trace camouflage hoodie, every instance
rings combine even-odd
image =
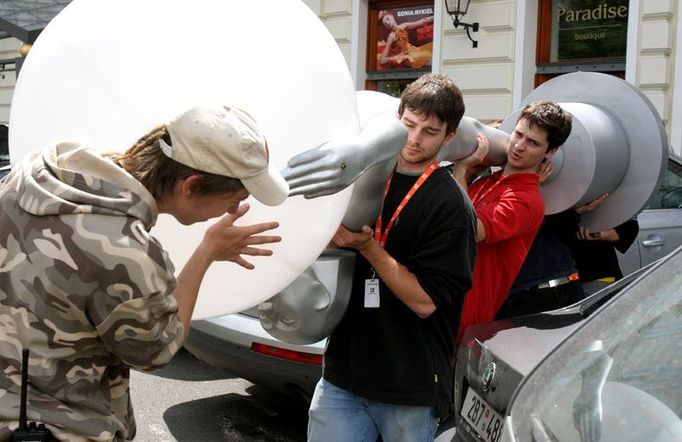
[[[175,287],[174,269],[161,245],[149,233],[157,218],[157,208],[152,195],[133,177],[91,149],[69,142],[50,146],[28,158],[0,183],[0,440],[5,440],[18,424],[21,356],[22,348],[30,349],[29,371],[28,419],[46,424],[59,439],[72,441],[87,440],[103,441],[133,439],[136,429],[129,393],[129,368],[154,369],[167,363],[183,342],[183,327],[177,315],[177,304],[171,294]]]

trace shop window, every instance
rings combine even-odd
[[[414,79],[410,78],[411,79],[398,80],[380,81],[376,81],[376,91],[384,93],[396,97],[400,97],[403,91]]]
[[[369,10],[367,77],[366,89],[375,90],[398,96],[409,83],[426,72],[430,72],[433,55],[433,2],[413,1],[404,1],[371,2]]]
[[[624,79],[627,38],[628,0],[609,0],[605,1],[585,0],[540,0],[539,5],[536,86],[558,75],[578,71],[591,71],[609,73]]]

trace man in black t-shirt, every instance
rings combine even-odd
[[[413,83],[403,92],[399,108],[400,121],[408,128],[408,141],[401,151],[393,174],[387,183],[382,209],[374,230],[365,225],[358,233],[341,226],[332,241],[337,246],[353,249],[358,252],[350,301],[345,316],[331,335],[325,357],[323,377],[318,384],[311,404],[308,434],[309,441],[377,440],[379,433],[385,441],[433,441],[439,418],[446,417],[451,403],[453,347],[465,294],[470,289],[476,250],[476,234],[475,213],[465,192],[444,168],[439,168],[436,158],[442,146],[453,139],[464,110],[461,92],[447,75],[426,74]]]

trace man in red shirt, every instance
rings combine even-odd
[[[524,107],[510,136],[507,152],[507,161],[502,170],[473,182],[469,187],[469,179],[480,170],[489,148],[489,142],[482,134],[478,134],[478,148],[472,155],[457,162],[453,171],[454,178],[465,188],[476,210],[478,247],[472,287],[465,299],[459,330],[458,341],[468,325],[491,321],[501,306],[525,258],[544,217],[544,202],[539,191],[539,177],[536,171],[540,164],[551,157],[565,141],[571,132],[572,116],[555,103],[539,100]]]

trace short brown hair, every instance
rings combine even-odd
[[[442,74],[424,74],[412,83],[403,91],[398,111],[401,118],[405,109],[427,116],[435,116],[446,124],[446,130],[448,134],[457,128],[464,114],[465,108],[461,91],[450,77]]]
[[[130,174],[143,184],[146,189],[156,198],[160,198],[170,193],[178,180],[187,178],[195,174],[202,178],[196,190],[198,194],[222,194],[242,190],[244,186],[239,179],[203,172],[185,165],[173,160],[164,154],[159,145],[159,139],[163,139],[167,144],[172,144],[166,126],[159,126],[140,138],[132,147],[122,154],[111,154],[113,159],[123,165]]]
[[[548,101],[534,101],[525,106],[522,110],[517,122],[524,118],[529,120],[529,127],[536,126],[547,132],[548,146],[547,151],[556,149],[564,143],[570,134],[572,127],[572,118],[571,114],[564,110],[556,103]]]

